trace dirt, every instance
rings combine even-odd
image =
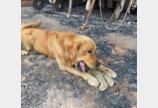
[[[91,17],[89,23],[89,29],[83,32],[79,31],[79,27],[82,26],[86,18],[87,13],[84,6],[73,7],[73,15],[69,18],[66,17],[67,9],[66,7],[63,12],[54,11],[51,5],[46,5],[41,12],[33,9],[30,5],[21,7],[21,21],[23,25],[30,22],[34,22],[42,20],[42,24],[40,28],[49,30],[70,31],[85,35],[92,38],[95,42],[97,47],[96,56],[102,60],[105,66],[115,71],[119,75],[115,80],[115,84],[113,87],[109,87],[106,91],[100,92],[97,88],[90,86],[87,82],[80,78],[59,70],[57,62],[53,59],[45,56],[34,51],[31,51],[29,55],[22,56],[21,61],[21,104],[22,108],[127,108],[136,107],[137,103],[137,21],[137,17],[134,13],[127,16],[130,21],[125,21],[119,29],[115,31],[110,31],[105,28],[102,23],[98,9],[94,9]],[[107,11],[103,13],[106,23],[113,11]],[[118,23],[122,20],[118,20],[117,23]],[[121,19],[123,15],[119,18]]]

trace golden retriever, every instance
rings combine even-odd
[[[46,31],[48,30],[39,29],[38,27],[41,25],[41,22],[36,22],[38,23],[34,23],[21,26],[21,36],[22,44],[24,45],[25,49],[26,50],[21,50],[21,54],[24,55],[24,54],[28,54],[29,50],[32,48],[40,53],[47,55],[49,57],[56,59],[60,69],[68,71],[68,72],[81,77],[85,80],[92,86],[98,86],[99,84],[96,78],[90,74],[86,72],[89,70],[87,69],[94,69],[98,68],[100,70],[104,72],[113,78],[117,76],[117,74],[111,70],[107,68],[102,65],[100,60],[95,56],[95,52],[96,48],[95,44],[92,39],[88,37],[70,32]]]

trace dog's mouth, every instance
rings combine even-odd
[[[77,67],[79,71],[84,72],[88,72],[88,71],[90,68],[86,65],[84,61],[80,61],[79,63],[78,61]]]

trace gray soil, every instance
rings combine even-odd
[[[116,72],[118,76],[115,80],[115,85],[112,87],[110,87],[105,91],[100,92],[97,88],[90,86],[87,82],[80,78],[59,70],[57,62],[53,59],[38,53],[32,50],[29,55],[22,56],[21,59],[21,107],[24,108],[136,108],[137,102],[137,16],[133,14],[128,15],[127,18],[128,18],[118,30],[114,31],[107,30],[103,25],[100,18],[99,9],[94,9],[91,17],[89,23],[89,29],[82,32],[78,30],[80,26],[82,26],[86,18],[87,13],[84,6],[78,6],[73,8],[73,12],[71,17],[69,18],[66,17],[67,9],[66,7],[63,12],[54,11],[51,5],[45,6],[42,11],[38,11],[33,9],[30,5],[21,7],[21,20],[22,24],[24,24],[32,22],[36,22],[42,19],[42,24],[40,28],[49,30],[68,31],[73,31],[77,33],[85,35],[92,38],[95,41],[97,48],[96,56],[102,60],[107,68],[108,67]],[[112,13],[110,10],[103,13],[105,21],[107,22]],[[124,13],[123,13],[119,19],[116,24],[120,22]]]

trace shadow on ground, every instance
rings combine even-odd
[[[67,18],[65,14],[66,10],[62,13],[58,13],[58,12],[51,14],[51,6],[47,6],[40,12],[35,10],[29,6],[25,6],[21,8],[22,16],[21,15],[22,25],[30,22],[34,22],[42,20],[42,25],[40,28],[51,30],[67,31],[71,31],[91,37],[95,41],[97,48],[97,57],[101,59],[104,62],[105,66],[110,68],[116,72],[118,76],[115,80],[115,85],[109,88],[105,91],[101,92],[97,88],[89,86],[83,79],[69,74],[65,72],[59,70],[57,62],[54,60],[38,53],[32,50],[29,55],[22,56],[21,61],[21,102],[22,108],[127,108],[136,107],[137,101],[137,45],[137,22],[131,18],[137,18],[133,15],[128,16],[132,20],[129,22],[124,22],[122,27],[115,31],[110,31],[103,27],[102,23],[97,10],[95,10],[90,20],[89,25],[90,29],[83,32],[79,32],[78,29],[84,22],[86,17],[85,17],[87,13],[81,15],[79,11],[84,11],[84,7],[79,7],[74,9],[74,14],[71,18]],[[104,16],[107,18],[109,16]]]

